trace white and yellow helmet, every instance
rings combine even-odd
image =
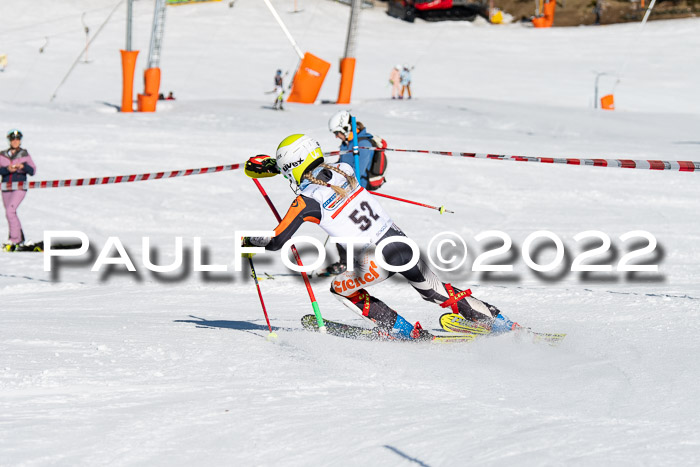
[[[323,153],[318,142],[312,138],[301,134],[296,134],[286,137],[279,145],[276,152],[276,162],[278,167],[285,178],[287,178],[294,187],[298,187],[301,183],[302,177],[306,171],[312,170],[323,162]]]

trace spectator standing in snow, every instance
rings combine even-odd
[[[283,106],[283,102],[285,91],[284,91],[282,71],[281,69],[277,69],[274,81],[275,87],[273,92],[277,94],[273,107],[276,110],[284,110]]]
[[[408,67],[408,65],[404,65],[403,69],[400,74],[400,82],[402,86],[401,93],[399,98],[402,99],[406,90],[408,93],[408,99],[412,99],[410,86],[411,82],[411,73]]]
[[[602,13],[604,9],[603,0],[594,0],[594,6],[593,10],[595,15],[595,25],[600,25],[601,23],[601,19]]]
[[[401,88],[401,72],[400,74],[401,66],[397,65],[392,69],[389,80],[392,86],[392,99],[395,99],[399,97]]]
[[[35,175],[36,167],[27,150],[21,147],[22,133],[14,128],[7,133],[7,138],[11,147],[0,152],[0,170],[1,182],[22,182],[27,180],[27,175]],[[17,212],[18,207],[26,195],[26,188],[19,190],[5,189],[3,186],[2,197],[9,229],[9,241],[1,246],[7,251],[14,251],[18,245],[24,242],[24,236]]]

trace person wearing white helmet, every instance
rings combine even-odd
[[[400,80],[401,80],[400,74],[401,66],[399,65],[395,65],[390,74],[389,81],[392,86],[392,99],[396,99],[400,96],[401,84]]]
[[[355,166],[354,155],[352,151],[354,145],[351,124],[351,115],[349,111],[345,110],[341,110],[334,114],[329,120],[329,129],[337,138],[341,140],[339,162],[349,164],[354,170]],[[359,166],[360,174],[356,174],[362,187],[366,189],[368,186],[370,178],[370,172],[375,152],[372,146],[372,141],[373,135],[369,133],[363,124],[359,120],[356,124],[358,146],[360,146],[359,153]],[[328,275],[335,275],[344,272],[347,266],[344,261],[345,255],[344,248],[338,244],[338,249],[340,257],[339,261],[330,265],[326,271]]]
[[[258,246],[273,251],[279,250],[305,221],[316,223],[332,237],[352,237],[365,239],[365,245],[355,244],[353,261],[355,269],[338,275],[331,283],[331,291],[335,297],[352,310],[376,324],[386,336],[399,339],[432,339],[432,335],[423,329],[418,322],[414,326],[379,299],[369,294],[366,289],[385,280],[395,274],[379,267],[375,255],[375,247],[381,240],[395,236],[406,237],[375,198],[359,185],[350,166],[344,163],[326,164],[319,143],[307,136],[296,134],[284,139],[277,148],[276,159],[263,155],[252,157],[246,162],[245,173],[254,178],[272,176],[281,173],[290,183],[297,196],[285,216],[276,228],[274,237],[249,237],[243,239],[243,246]],[[424,261],[420,259],[416,265],[401,273],[424,300],[447,307],[495,332],[513,329],[518,326],[501,315],[497,308],[470,296],[470,292],[461,290],[441,281]],[[383,250],[384,261],[393,266],[403,266],[413,257],[410,245],[399,242],[391,242]]]
[[[10,147],[0,152],[0,175],[2,183],[25,182],[28,175],[33,176],[36,170],[36,166],[26,149],[21,147],[22,135],[21,131],[13,129],[6,134]],[[2,188],[2,197],[9,229],[9,241],[1,246],[5,251],[13,251],[25,241],[21,224],[17,215],[17,209],[27,193],[26,188],[19,190]]]
[[[346,110],[341,110],[334,114],[329,120],[329,131],[333,133],[341,142],[340,150],[342,153],[337,161],[346,163],[354,168],[354,155],[352,152],[354,141],[354,137],[352,133],[351,122],[352,115]],[[356,121],[357,138],[358,146],[366,148],[359,150],[359,164],[360,174],[356,174],[360,183],[364,189],[368,186],[371,166],[374,154],[371,141],[373,137],[361,122]]]

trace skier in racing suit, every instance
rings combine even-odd
[[[252,157],[246,164],[246,174],[257,179],[282,173],[298,195],[275,231],[275,237],[249,237],[243,239],[243,246],[258,246],[273,251],[279,250],[304,222],[315,222],[332,237],[358,237],[364,240],[364,244],[355,244],[354,268],[336,276],[331,284],[331,291],[341,302],[360,315],[374,322],[383,331],[401,339],[428,339],[433,337],[421,328],[419,322],[414,326],[383,302],[370,294],[366,289],[391,277],[394,273],[380,268],[376,258],[376,247],[382,240],[393,237],[394,242],[389,243],[383,248],[382,255],[388,265],[398,267],[408,264],[413,256],[413,248],[399,240],[407,238],[374,197],[358,184],[351,166],[345,163],[325,164],[319,143],[307,136],[296,134],[285,138],[277,149],[276,160],[264,155]],[[500,314],[497,308],[472,296],[470,290],[463,291],[441,281],[423,260],[419,259],[416,264],[401,273],[424,299],[447,308],[496,332],[509,330],[519,326]]]

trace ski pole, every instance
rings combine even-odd
[[[359,144],[357,136],[356,125],[356,120],[353,115],[351,118],[351,128],[353,139],[353,144],[354,166],[355,174],[359,183],[361,183],[361,176],[359,164]]]
[[[428,208],[437,210],[442,214],[446,212],[449,213],[454,213],[454,211],[449,210],[442,206],[438,207],[425,204],[405,199],[384,194],[375,192],[369,192],[374,195],[387,198],[395,200]]]
[[[300,272],[303,278],[309,295],[314,313],[316,317],[320,332],[325,333],[326,329],[319,307],[312,289],[310,283],[308,276],[305,272]],[[253,179],[254,182],[271,209],[278,222],[282,222],[282,219],[274,205],[262,186],[257,179]],[[294,245],[292,245],[291,249],[299,266],[303,266],[299,253]]]
[[[245,254],[248,258],[251,270],[252,276],[254,280],[264,314],[269,330],[270,331],[267,337],[268,340],[273,340],[277,338],[277,333],[273,332],[271,326],[264,302],[256,273],[254,267],[252,258],[252,254]]]

